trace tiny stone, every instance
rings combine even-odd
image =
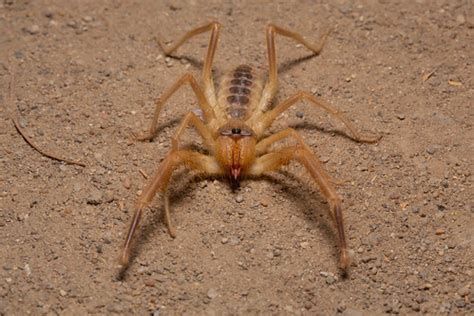
[[[404,120],[405,119],[405,115],[401,113],[397,113],[399,114],[396,114],[396,117],[400,120]]]
[[[53,11],[49,8],[47,8],[44,13],[44,16],[50,19],[53,18]]]
[[[320,156],[320,159],[319,160],[324,163],[327,163],[330,159],[330,157],[328,156]]]
[[[346,306],[344,302],[341,302],[341,304],[340,302],[336,308],[337,312],[340,313],[344,312],[346,310]]]
[[[34,35],[40,32],[40,28],[39,26],[35,24],[36,25],[32,25],[26,28],[26,32],[27,32],[32,35]]]
[[[462,288],[458,290],[458,294],[462,297],[467,296],[470,294],[470,289],[469,284],[467,285]]]
[[[98,205],[102,203],[103,196],[101,191],[96,189],[94,189],[89,195],[87,198],[87,204],[96,205]]]
[[[426,152],[431,155],[435,153],[436,152],[436,148],[434,146],[430,145],[426,148]]]
[[[224,238],[221,239],[221,243],[224,244],[228,243],[229,239],[224,237]]]
[[[127,177],[123,179],[123,185],[126,189],[130,189],[131,187],[131,183],[130,178]]]
[[[465,301],[462,299],[458,300],[455,303],[455,305],[459,308],[464,308],[466,305]]]
[[[18,50],[19,51],[15,51],[14,54],[14,55],[16,59],[20,59],[24,58],[24,53],[22,51]]]
[[[302,249],[305,249],[309,246],[309,242],[305,241],[306,242],[302,242],[301,241],[300,246]]]
[[[27,276],[30,276],[31,274],[31,269],[29,265],[30,264],[25,264],[24,269]]]
[[[328,275],[325,280],[328,285],[329,283],[329,285],[334,283],[336,281],[334,277],[330,275]]]
[[[235,198],[235,201],[238,203],[242,203],[244,200],[243,196],[239,194],[239,196],[238,194]]]
[[[304,112],[300,111],[297,111],[296,113],[296,117],[301,118],[301,120],[304,116]]]
[[[73,20],[71,20],[67,22],[66,25],[72,28],[77,28],[77,23]]]
[[[239,238],[234,236],[235,237],[231,237],[229,241],[229,244],[233,246],[238,245],[240,243],[240,239]]]
[[[152,279],[149,279],[145,280],[144,284],[149,287],[154,287],[155,285],[155,281]]]
[[[437,228],[439,229],[436,229],[435,234],[437,235],[441,235],[445,233],[445,230],[441,228]]]
[[[65,290],[61,289],[60,291],[60,295],[64,297],[65,295],[66,297],[67,292]]]
[[[216,297],[217,297],[218,293],[216,289],[211,288],[211,289],[208,290],[207,295],[208,298],[213,299]]]
[[[464,15],[460,14],[456,16],[456,21],[460,24],[464,24],[466,21],[466,19]]]
[[[83,16],[83,21],[88,22],[92,22],[93,21],[93,17],[89,16],[85,16],[84,18]]]

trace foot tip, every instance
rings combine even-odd
[[[349,268],[351,264],[351,259],[349,254],[347,250],[345,250],[341,252],[341,254],[339,262],[339,268],[346,272]]]

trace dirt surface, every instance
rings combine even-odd
[[[471,1],[278,1],[271,5],[237,1],[199,3],[195,1],[29,1],[3,0],[0,7],[0,315],[47,314],[176,314],[336,314],[357,315],[389,313],[473,315],[473,191],[472,187],[473,145],[473,6]],[[198,74],[200,69],[185,61],[163,58],[154,37],[171,42],[188,30],[213,19],[224,24],[215,63],[216,75],[242,62],[251,62],[266,71],[265,26],[269,21],[296,30],[314,42],[325,29],[334,28],[321,55],[295,64],[290,61],[309,55],[305,47],[283,38],[277,38],[278,56],[281,66],[279,102],[301,89],[320,96],[344,112],[365,135],[378,134],[384,136],[378,144],[360,144],[347,137],[343,125],[303,103],[284,113],[269,132],[295,126],[334,178],[348,181],[337,188],[343,200],[346,231],[354,259],[347,279],[337,269],[337,239],[327,211],[329,207],[302,167],[296,164],[262,179],[242,181],[240,190],[233,192],[226,180],[208,179],[178,171],[171,187],[172,218],[179,232],[173,241],[162,221],[162,200],[158,197],[146,212],[132,263],[121,280],[118,276],[117,260],[138,194],[147,182],[142,173],[151,174],[170,148],[170,138],[183,114],[198,107],[189,87],[178,93],[164,110],[158,135],[153,142],[136,142],[131,135],[149,127],[155,99],[187,70]],[[86,167],[65,164],[43,157],[21,138],[10,119],[18,113],[20,126],[42,148],[85,163]],[[178,53],[202,62],[209,36],[204,34],[188,43]],[[199,138],[189,129],[189,144],[201,145]],[[8,94],[11,81],[15,85],[11,102]]]

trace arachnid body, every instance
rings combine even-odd
[[[167,188],[172,172],[179,166],[183,165],[189,169],[206,175],[227,176],[231,182],[236,183],[245,176],[258,176],[268,172],[277,170],[294,160],[302,164],[319,187],[323,196],[329,201],[329,211],[337,229],[340,251],[339,266],[346,271],[350,263],[343,222],[341,200],[335,190],[330,178],[323,169],[321,163],[304,142],[303,138],[293,129],[287,128],[268,137],[263,137],[264,132],[280,114],[296,103],[302,101],[324,110],[344,124],[351,134],[351,138],[359,142],[376,142],[379,137],[363,138],[346,118],[326,102],[306,92],[299,92],[269,110],[267,108],[277,92],[277,69],[275,43],[276,34],[295,40],[318,56],[326,40],[328,32],[324,34],[316,45],[310,44],[299,34],[274,25],[267,25],[266,33],[269,69],[266,84],[253,67],[248,65],[241,65],[233,69],[224,77],[216,95],[211,70],[219,35],[220,25],[216,21],[189,31],[169,49],[163,48],[166,55],[170,55],[189,39],[204,32],[211,32],[209,45],[202,72],[202,85],[198,83],[192,74],[187,73],[166,90],[156,104],[154,115],[149,131],[139,139],[144,140],[151,140],[156,133],[158,118],[164,104],[180,87],[189,84],[196,95],[204,120],[190,112],[185,116],[172,139],[172,148],[158,168],[137,202],[132,222],[120,258],[123,268],[129,265],[132,240],[144,208],[150,203],[157,192],[162,192],[164,199],[165,219],[170,235],[175,236],[175,228],[171,225]],[[208,155],[189,150],[180,150],[179,144],[185,130],[190,126],[194,127],[202,138]],[[271,150],[271,145],[285,138],[292,138],[297,144],[276,150]]]

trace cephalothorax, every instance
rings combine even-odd
[[[167,189],[172,172],[180,165],[206,175],[226,176],[235,184],[244,176],[258,176],[268,172],[277,170],[294,159],[305,167],[329,203],[330,214],[336,225],[340,249],[339,266],[346,271],[350,263],[342,219],[341,201],[331,181],[318,159],[304,142],[303,138],[291,127],[264,138],[263,133],[280,114],[299,101],[306,101],[313,106],[321,108],[343,123],[350,132],[352,139],[359,142],[376,142],[380,137],[363,138],[343,115],[326,102],[306,92],[300,91],[271,109],[267,109],[277,91],[277,69],[275,43],[275,34],[291,38],[311,50],[315,56],[319,54],[325,42],[329,32],[325,33],[316,45],[310,44],[299,34],[274,25],[268,25],[266,29],[269,69],[266,83],[251,65],[240,65],[225,75],[216,94],[211,71],[221,25],[217,22],[212,22],[188,32],[170,48],[165,48],[160,44],[166,55],[170,55],[189,39],[199,34],[210,31],[211,36],[202,74],[202,85],[199,84],[192,74],[187,73],[178,80],[158,99],[150,129],[140,140],[151,140],[155,136],[160,112],[167,100],[183,85],[189,84],[194,91],[203,114],[203,121],[192,112],[188,113],[179,126],[172,140],[172,148],[158,168],[137,202],[132,222],[120,258],[123,268],[129,265],[132,240],[141,217],[142,211],[151,201],[159,190],[164,195],[165,219],[170,235],[174,237],[176,233],[170,219]],[[191,124],[203,139],[208,155],[189,150],[180,150],[179,143],[185,129]],[[294,145],[275,150],[270,149],[271,145],[285,138],[291,138],[297,141]]]

